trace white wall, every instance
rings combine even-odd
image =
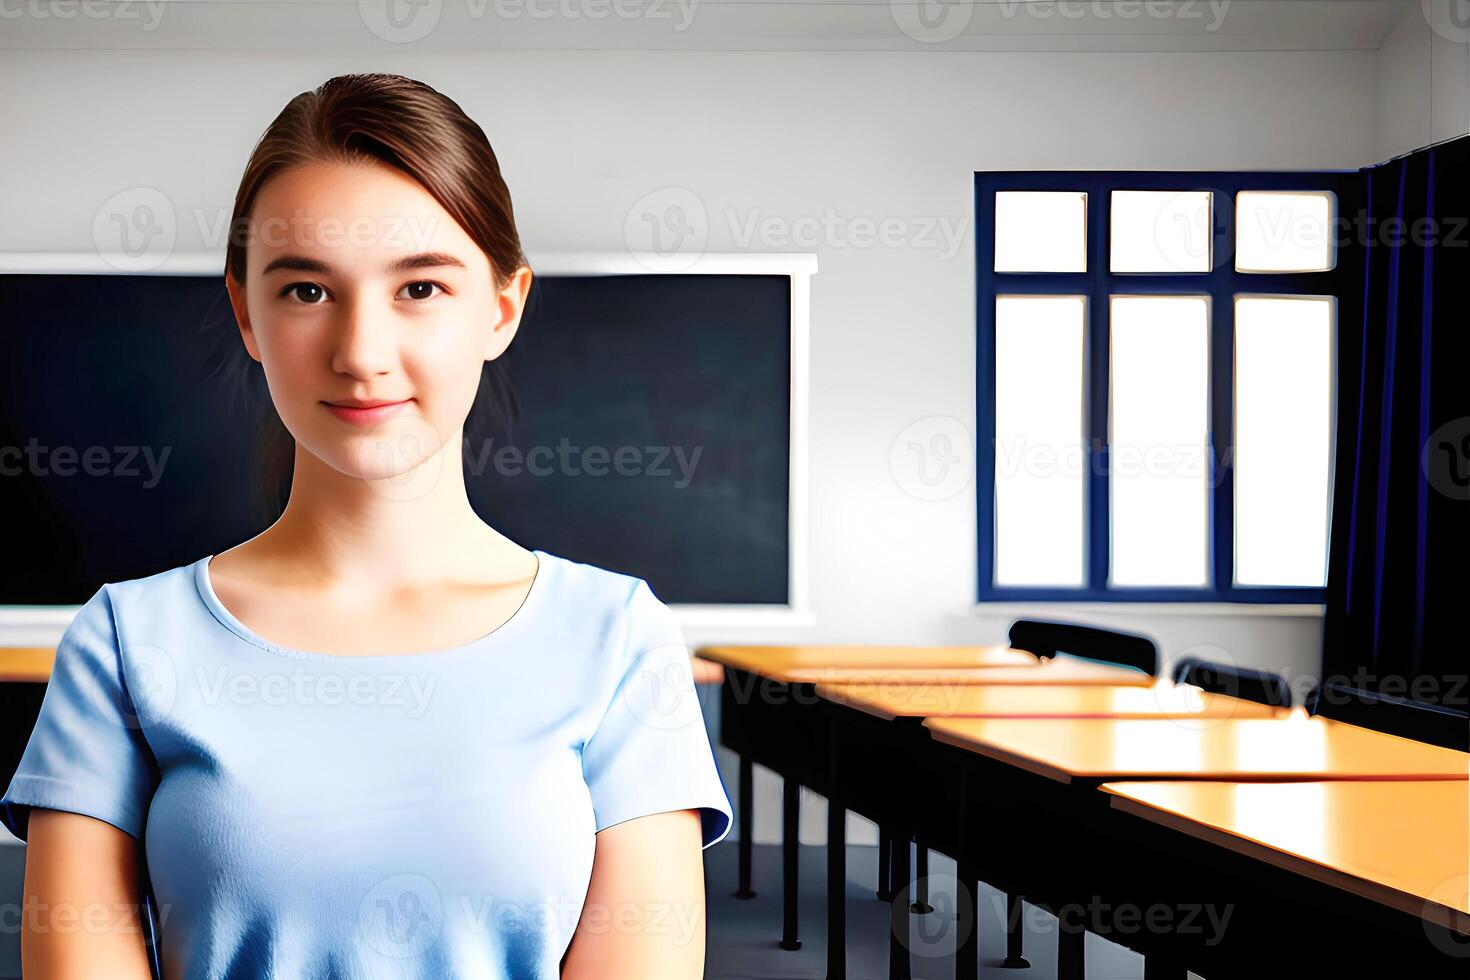
[[[690,643],[792,641],[932,644],[998,641],[1017,609],[974,614],[976,570],[973,480],[945,501],[924,501],[906,490],[913,474],[890,469],[890,448],[909,425],[934,416],[974,430],[973,171],[984,169],[1342,168],[1373,162],[1380,154],[1378,52],[991,53],[949,52],[577,52],[409,53],[390,58],[230,52],[9,51],[0,63],[0,90],[26,95],[0,100],[0,250],[90,250],[94,216],[113,195],[143,186],[166,194],[179,218],[179,250],[212,245],[198,230],[227,216],[243,164],[256,138],[290,96],[344,70],[393,70],[421,78],[454,97],[484,126],[502,162],[528,251],[625,248],[624,221],[641,198],[671,187],[692,190],[707,215],[710,251],[816,250],[821,268],[811,283],[811,597],[817,623],[804,630],[689,630]],[[1161,610],[1067,610],[1074,617],[1151,632],[1171,658],[1190,646],[1216,647],[1242,662],[1311,672],[1319,655],[1319,616]],[[831,211],[833,229],[812,249],[773,239],[742,242],[738,233],[752,218],[778,229]],[[851,221],[896,218],[913,247],[868,246],[848,237]],[[769,838],[776,828],[775,783],[762,780],[756,837]],[[957,235],[952,250],[923,237],[931,224]],[[810,808],[804,838],[821,839],[821,810]]]
[[[1430,0],[1425,4],[1416,3],[1407,9],[1380,49],[1378,93],[1378,156],[1387,159],[1429,144],[1470,133],[1470,0]]]

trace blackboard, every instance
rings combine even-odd
[[[472,504],[488,523],[523,545],[646,578],[664,602],[785,605],[790,599],[791,278],[787,275],[677,274],[537,276],[519,334],[485,378],[465,441],[465,473]],[[0,502],[7,556],[0,564],[0,604],[79,604],[101,584],[151,574],[231,547],[269,526],[275,515],[261,498],[258,434],[270,402],[263,375],[244,353],[220,276],[0,274]],[[484,399],[517,406],[514,419],[477,427]]]

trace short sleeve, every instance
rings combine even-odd
[[[732,808],[717,767],[693,679],[689,650],[671,610],[656,597],[646,582],[639,580],[623,613],[622,642],[616,645],[618,678],[607,710],[582,749],[583,772],[593,802],[597,831],[635,817],[674,810],[697,809],[701,815],[703,848],[723,840],[732,822]]]
[[[81,813],[107,822],[141,840],[149,801],[157,783],[156,766],[126,688],[111,599],[104,584],[80,609],[60,639],[37,720],[15,773],[0,804],[0,820],[16,836],[25,840],[30,809],[37,807]]]

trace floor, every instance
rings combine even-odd
[[[753,851],[753,900],[733,898],[737,882],[737,847],[728,840],[705,851],[710,904],[707,939],[706,980],[742,980],[752,978],[824,978],[826,974],[826,853],[823,847],[802,847],[800,854],[798,933],[803,946],[797,951],[781,950],[781,854],[779,845],[757,845]],[[853,980],[887,980],[890,905],[876,899],[877,847],[849,845],[847,897],[847,976]],[[989,980],[1050,980],[1055,977],[1056,920],[1041,910],[1024,905],[1026,970],[999,966],[1004,954],[1005,895],[982,885],[980,908],[980,976]],[[929,875],[931,913],[911,916],[912,967],[914,980],[950,980],[954,975],[954,952],[958,923],[953,861],[931,852]],[[1141,980],[1143,957],[1097,936],[1087,936],[1087,980]]]

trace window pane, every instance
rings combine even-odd
[[[1118,586],[1203,586],[1207,584],[1208,456],[1208,297],[1114,296],[1111,300],[1110,466],[1111,470],[1111,582]]]
[[[1236,270],[1243,272],[1309,272],[1330,270],[1335,264],[1335,252],[1332,232],[1336,197],[1329,192],[1266,192],[1242,191],[1236,197]]]
[[[1081,586],[1084,582],[1083,348],[1085,301],[1081,296],[998,296],[996,302],[995,584],[1000,585]]]
[[[1116,273],[1152,273],[1207,272],[1211,269],[1212,194],[1207,191],[1114,191],[1111,195],[1110,269]]]
[[[1235,306],[1235,581],[1243,586],[1325,586],[1331,465],[1334,304],[1330,297],[1271,298],[1238,296]]]
[[[1002,191],[995,194],[995,251],[994,270],[1001,272],[1086,272],[1086,194],[1081,192],[1034,192]]]

